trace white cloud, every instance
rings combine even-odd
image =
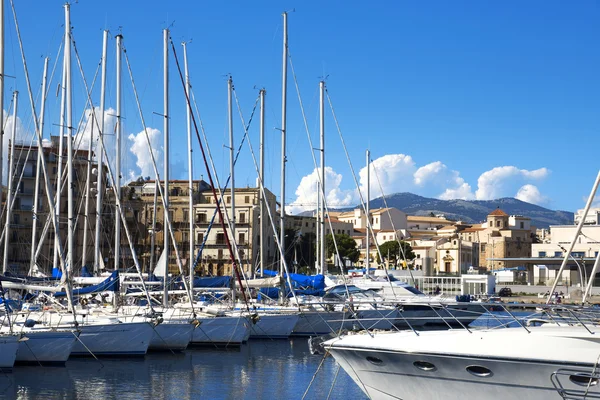
[[[451,170],[444,164],[440,161],[436,161],[419,168],[414,175],[414,182],[419,187],[424,187],[429,186],[437,189],[440,188],[445,191],[437,197],[443,199],[474,199],[471,187],[460,175],[458,171]]]
[[[439,197],[440,199],[445,200],[457,199],[468,200],[474,199],[471,187],[468,183],[462,183],[459,187],[452,189],[446,189]]]
[[[314,210],[316,207],[318,196],[317,184],[319,180],[318,177],[320,172],[320,168],[316,168],[308,175],[303,177],[295,192],[296,196],[296,200],[290,205],[286,206],[286,213],[295,214],[309,210]],[[325,187],[327,207],[337,208],[350,206],[355,204],[355,199],[352,191],[346,191],[339,189],[342,182],[342,175],[337,173],[330,167],[325,166]]]
[[[139,169],[139,173],[132,168],[128,168],[126,175],[132,179],[139,176],[147,177],[148,175],[152,179],[156,178],[148,145],[148,141],[145,136],[144,131],[143,130],[136,134],[131,134],[127,137],[131,143],[130,152],[137,158],[135,163]],[[159,130],[148,127],[146,131],[152,147],[152,153],[156,162],[159,173],[162,172],[163,159],[162,134]],[[164,177],[160,176],[162,180]]]
[[[4,134],[2,140],[2,183],[7,186],[9,150],[9,143],[11,139],[14,126],[12,112],[8,117],[5,110],[4,114],[5,118],[4,125]],[[32,137],[31,135],[24,126],[21,119],[17,115],[16,120],[15,142],[27,145],[31,144]],[[26,155],[14,154],[15,159]]]
[[[532,185],[531,181],[539,181],[547,177],[551,171],[545,168],[533,170],[520,169],[514,166],[497,167],[482,173],[479,178],[477,190],[474,194],[472,186],[461,177],[459,172],[448,168],[442,161],[436,161],[419,167],[410,155],[400,154],[388,154],[371,162],[370,174],[371,199],[381,197],[382,191],[385,196],[400,192],[410,192],[428,197],[435,197],[446,200],[453,199],[479,199],[483,200],[514,196],[525,201],[537,204],[545,204],[550,200],[541,194],[537,186]],[[326,167],[327,198],[329,206],[353,206],[359,204],[360,198],[356,189],[346,189],[342,187],[342,175],[335,172],[331,167]],[[317,200],[316,187],[317,178],[316,170],[302,179],[296,191],[297,199],[286,209],[291,213],[314,209]],[[366,191],[367,170],[364,166],[359,173],[360,188],[364,200]],[[381,191],[379,181],[382,187]]]
[[[371,199],[382,196],[382,189],[385,196],[393,193],[410,191],[413,186],[413,175],[417,169],[414,161],[411,156],[402,154],[385,155],[372,161],[370,165],[370,194]],[[360,190],[366,201],[367,177],[367,167],[365,166],[360,170],[359,174]]]
[[[530,203],[539,205],[544,204],[548,202],[548,198],[542,195],[539,190],[536,186],[530,184],[526,184],[520,188],[515,197],[516,199]]]
[[[478,178],[478,188],[476,192],[476,198],[479,200],[486,200],[509,196],[514,194],[516,189],[531,180],[541,180],[548,176],[549,170],[545,168],[530,171],[523,169],[519,169],[514,166],[504,166],[500,167],[496,167],[491,170],[485,172]]]

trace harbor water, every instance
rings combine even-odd
[[[11,373],[0,374],[0,399],[157,399],[302,399],[308,389],[305,399],[366,399],[365,395],[343,370],[339,369],[333,358],[309,354],[307,338],[288,340],[268,340],[252,341],[238,349],[191,348],[181,353],[150,353],[143,358],[96,359],[90,358],[71,358],[64,367],[16,366]]]

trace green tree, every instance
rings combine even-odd
[[[413,251],[411,245],[407,242],[401,240],[399,245],[398,241],[388,241],[379,246],[381,254],[385,257],[390,257],[390,261],[394,262],[399,259],[403,259],[402,254],[400,251],[400,244],[401,244],[403,252],[408,262],[416,257]]]
[[[357,262],[359,258],[360,254],[359,250],[356,246],[356,241],[350,236],[346,234],[335,234],[335,238],[338,248],[340,255],[343,259],[348,259],[353,262]],[[331,234],[327,234],[326,237],[326,252],[327,258],[335,254],[335,248],[333,238]]]

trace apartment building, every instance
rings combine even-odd
[[[12,194],[13,202],[10,221],[7,271],[18,273],[27,273],[30,267],[31,259],[33,223],[37,224],[36,244],[42,242],[37,259],[37,265],[40,272],[50,274],[53,266],[54,252],[54,227],[49,218],[49,209],[41,164],[39,168],[40,178],[37,211],[33,211],[35,192],[35,184],[38,171],[38,147],[36,142],[9,141],[8,149],[9,161],[13,165],[12,186]],[[99,170],[94,160],[91,164],[91,189],[87,190],[88,150],[76,150],[73,156],[73,190],[75,223],[74,230],[74,272],[78,271],[82,265],[84,252],[86,266],[91,267],[94,257],[94,235],[96,223],[96,182],[99,177],[106,189],[106,168]],[[67,248],[67,215],[68,211],[67,190],[67,138],[62,142],[63,158],[60,157],[60,138],[53,135],[48,143],[44,143],[43,156],[47,167],[48,177],[51,187],[51,195],[54,200],[58,185],[59,168],[62,168],[62,194],[60,203],[59,232],[63,248]],[[85,248],[83,244],[86,194],[89,193],[89,209],[87,221],[87,242]],[[102,254],[107,257],[111,252],[111,243],[104,237],[100,245]],[[9,184],[4,181],[5,189],[2,202],[5,203]],[[103,208],[107,213],[111,210]],[[2,218],[6,218],[6,210]],[[103,211],[103,221],[106,216]],[[47,224],[48,230],[43,229]],[[13,158],[9,159],[12,152]]]

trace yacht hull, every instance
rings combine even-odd
[[[338,362],[370,399],[377,400],[404,399],[459,400],[471,398],[479,398],[489,400],[503,399],[536,400],[563,399],[556,387],[562,386],[566,391],[584,393],[586,387],[571,382],[570,377],[580,373],[589,374],[593,369],[592,365],[585,367],[575,365],[571,366],[563,364],[539,363],[535,361],[485,360],[474,358],[466,358],[427,356],[416,354],[385,353],[370,351],[347,351],[342,353],[332,349],[331,352]],[[494,373],[487,377],[473,375],[467,371],[467,367],[483,365]],[[427,362],[436,366],[436,370],[430,374],[425,374],[414,366],[414,362]],[[597,398],[600,394],[596,386],[591,386],[589,393],[596,396],[587,398]],[[368,358],[382,361],[382,368],[377,368]],[[555,386],[553,381],[561,384]]]
[[[537,400],[571,398],[600,398],[600,371],[595,367],[600,351],[600,338],[581,326],[557,326],[551,327],[497,329],[488,331],[476,331],[458,330],[442,331],[383,333],[371,336],[362,334],[350,335],[328,341],[325,346],[361,389],[372,399],[428,399],[461,400],[467,398]]]
[[[226,316],[222,317],[203,317],[197,318],[200,324],[193,332],[192,339],[190,344],[195,345],[205,345],[222,347],[235,346],[240,346],[243,342],[247,341],[250,334],[250,323],[245,317],[237,316]]]
[[[259,314],[260,318],[256,324],[251,324],[250,339],[285,339],[289,337],[299,319],[298,314]]]
[[[9,371],[13,368],[16,358],[17,351],[19,346],[18,337],[13,335],[0,336],[0,371]]]
[[[154,332],[153,328],[148,322],[134,322],[130,323],[94,324],[78,326],[81,332],[79,338],[73,347],[72,356],[92,356],[92,353],[97,356],[141,356],[145,355],[147,351]]]
[[[149,346],[149,350],[160,351],[182,351],[186,349],[191,341],[193,332],[195,327],[192,323],[186,322],[176,323],[178,322],[164,322],[154,327],[154,332]]]
[[[77,339],[77,332],[65,331],[29,331],[24,333],[19,345],[16,357],[16,363],[33,364],[63,364],[68,360]]]
[[[348,322],[343,311],[305,311],[300,313],[298,321],[294,327],[291,336],[299,336],[303,337],[310,336],[319,336],[337,332],[351,326],[351,322]]]

